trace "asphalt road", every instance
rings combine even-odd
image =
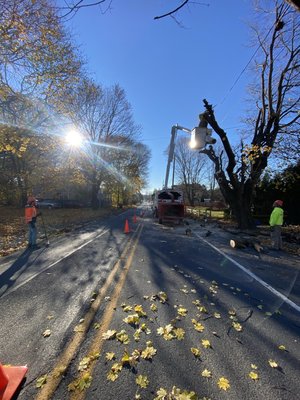
[[[150,218],[150,210],[139,210],[137,222],[133,223],[131,210],[59,239],[48,248],[3,259],[0,263],[0,359],[3,364],[28,365],[27,379],[18,396],[18,400],[41,399],[104,399],[169,399],[166,393],[187,391],[185,398],[194,391],[200,399],[298,399],[300,390],[299,378],[300,286],[298,258],[272,253],[260,256],[250,251],[233,251],[228,245],[228,238],[213,227],[209,227],[211,233],[194,223],[189,224],[193,234],[185,235],[186,226],[161,226]],[[36,388],[37,379],[47,374],[47,383],[40,389]],[[123,232],[126,217],[130,222],[131,231],[128,235]],[[112,360],[106,360],[106,353],[111,353]],[[77,387],[89,386],[80,392]],[[111,339],[104,341],[103,334]],[[141,382],[142,388],[136,383],[136,379]]]

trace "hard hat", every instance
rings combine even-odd
[[[274,203],[275,207],[276,206],[282,207],[283,205],[283,201],[281,200],[276,200]]]
[[[29,196],[27,200],[28,205],[29,204],[34,203],[36,202],[36,198],[32,196]]]

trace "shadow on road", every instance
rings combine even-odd
[[[27,248],[13,263],[10,267],[1,274],[0,275],[0,297],[2,297],[5,292],[11,287],[13,286],[21,274],[33,264],[43,252],[44,250],[34,253]],[[34,254],[34,258],[29,261],[30,255]]]

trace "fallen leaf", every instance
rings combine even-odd
[[[286,351],[286,347],[283,345],[279,345],[278,348],[279,349],[283,351]]]
[[[255,364],[251,364],[251,368],[256,370],[258,368]]]
[[[187,314],[188,310],[182,307],[181,307],[179,308],[178,308],[177,312],[180,316],[184,316],[184,318]]]
[[[191,351],[194,355],[196,357],[200,357],[201,355],[201,351],[197,348],[192,347],[191,350]]]
[[[134,310],[138,315],[139,317],[143,317],[147,315],[144,311],[142,305],[135,305]]]
[[[119,374],[118,373],[111,370],[110,370],[107,375],[107,380],[109,380],[113,382],[119,377]]]
[[[239,332],[241,332],[243,329],[242,325],[240,323],[236,322],[232,322],[232,325],[235,330]]]
[[[133,307],[129,305],[124,305],[124,307],[122,307],[124,312],[127,312],[132,311]]]
[[[111,361],[111,360],[115,359],[115,353],[113,352],[107,352],[105,357],[107,361]]]
[[[157,350],[152,346],[148,346],[142,351],[141,356],[143,359],[147,359],[149,360],[153,358],[153,357],[157,352]]]
[[[258,380],[259,378],[258,374],[256,373],[258,372],[252,371],[249,373],[249,377],[253,380]]]
[[[116,334],[116,339],[120,342],[124,344],[129,344],[130,342],[129,336],[128,335],[125,330],[122,330]]]
[[[217,384],[219,387],[221,389],[225,391],[230,388],[230,385],[228,379],[227,379],[223,377],[221,377],[217,383]]]
[[[157,307],[153,302],[150,307],[151,311],[155,312],[159,309]]]
[[[131,325],[138,325],[140,320],[140,318],[138,314],[130,314],[132,315],[128,315],[128,317],[124,318],[123,321],[128,324]]]
[[[268,360],[269,365],[273,368],[278,368],[279,366],[277,362],[273,360],[269,359],[271,360]]]
[[[160,388],[156,393],[157,396],[153,399],[156,400],[166,400],[167,398],[168,393],[164,388]]]
[[[210,371],[206,369],[204,369],[201,373],[202,376],[206,378],[211,378],[212,376],[212,375],[211,371]]]
[[[46,374],[44,375],[43,375],[36,380],[36,388],[40,388],[44,386],[43,385],[47,382],[47,374]]]
[[[109,340],[114,338],[117,332],[115,331],[117,330],[110,330],[106,331],[106,332],[102,334],[102,338],[105,340]]]
[[[149,382],[149,381],[147,377],[148,376],[142,375],[138,375],[136,379],[136,384],[142,388],[146,388],[148,386]]]
[[[91,360],[90,357],[85,357],[79,362],[78,371],[83,371],[87,369]]]
[[[49,329],[47,329],[41,334],[45,337],[49,337],[51,334],[51,330]]]
[[[173,332],[175,336],[178,340],[183,340],[185,335],[185,331],[181,328],[175,328],[174,327]]]
[[[202,342],[203,347],[207,348],[211,348],[211,345],[209,340],[205,339],[204,339],[200,342]]]
[[[194,329],[199,332],[203,332],[205,328],[201,323],[194,319],[191,320],[194,326]]]

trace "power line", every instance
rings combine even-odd
[[[222,105],[231,92],[236,85],[239,80],[246,70],[261,47],[262,45],[266,40],[273,28],[273,25],[272,25],[262,42],[259,45],[247,63],[243,69],[235,80],[233,84],[226,94],[221,102],[215,106],[216,109],[217,105]]]

